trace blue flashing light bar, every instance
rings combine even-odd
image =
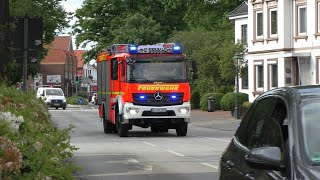
[[[179,44],[169,43],[158,43],[160,44],[148,45],[138,45],[140,46],[132,45],[128,45],[128,49],[130,54],[168,54],[181,54],[182,52],[182,48]]]
[[[178,97],[176,95],[172,95],[171,97],[172,99],[176,99]]]
[[[136,54],[138,51],[138,47],[134,45],[129,45],[129,53],[132,54]]]
[[[145,99],[145,96],[144,95],[140,95],[140,99]]]

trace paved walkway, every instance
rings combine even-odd
[[[236,119],[232,116],[230,111],[227,111],[217,110],[213,112],[210,112],[198,110],[192,110],[191,113],[191,123],[195,124],[199,126],[206,127],[213,127],[216,129],[230,131],[235,131],[236,127],[237,128],[241,121],[240,119]]]

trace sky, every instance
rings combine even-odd
[[[81,8],[81,6],[84,0],[68,0],[66,1],[62,1],[61,4],[67,12],[73,12],[73,13],[77,10],[75,9]],[[80,47],[77,49],[80,49],[89,50],[92,44],[94,43],[88,43],[87,47],[85,48]],[[59,34],[62,35],[69,35],[67,34],[73,30],[70,28],[67,29],[65,29],[64,32],[66,34]],[[73,48],[76,49],[75,41],[75,37],[72,37],[73,44]],[[72,25],[74,24],[76,20],[74,19],[72,19],[69,24]],[[90,64],[94,64],[95,62],[95,60],[91,60],[90,63]]]
[[[77,10],[75,9],[81,8],[81,6],[84,0],[68,0],[66,1],[62,1],[61,4],[67,12],[73,12],[73,13]],[[70,28],[68,28],[64,30],[62,34],[58,34],[61,35],[67,35],[73,30]],[[73,45],[74,49],[76,49],[75,42],[75,37],[72,37]],[[74,19],[72,19],[69,24],[72,25],[74,24],[76,20]],[[79,47],[79,49],[84,49],[88,50],[89,48],[90,47],[83,48]]]

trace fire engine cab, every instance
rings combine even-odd
[[[97,74],[99,115],[102,119],[104,132],[109,133],[117,132],[121,138],[129,135],[129,130],[131,130],[133,125],[145,128],[151,127],[151,133],[168,132],[169,129],[176,129],[177,136],[186,136],[190,119],[190,91],[189,80],[197,78],[197,70],[195,62],[187,60],[186,56],[182,54],[182,48],[178,44],[170,43],[163,43],[152,45],[144,45],[116,44],[111,46],[107,51],[100,53],[97,57]]]

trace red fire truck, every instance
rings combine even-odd
[[[169,129],[176,129],[177,136],[186,136],[190,119],[190,92],[189,79],[197,79],[197,70],[195,61],[189,61],[182,53],[181,46],[173,43],[163,43],[152,45],[143,45],[117,44],[113,45],[105,52],[100,53],[97,57],[97,74],[99,115],[102,119],[104,132],[109,133],[118,132],[120,137],[127,137],[133,125],[145,128],[151,127],[151,132],[155,133],[162,132],[168,132]]]

